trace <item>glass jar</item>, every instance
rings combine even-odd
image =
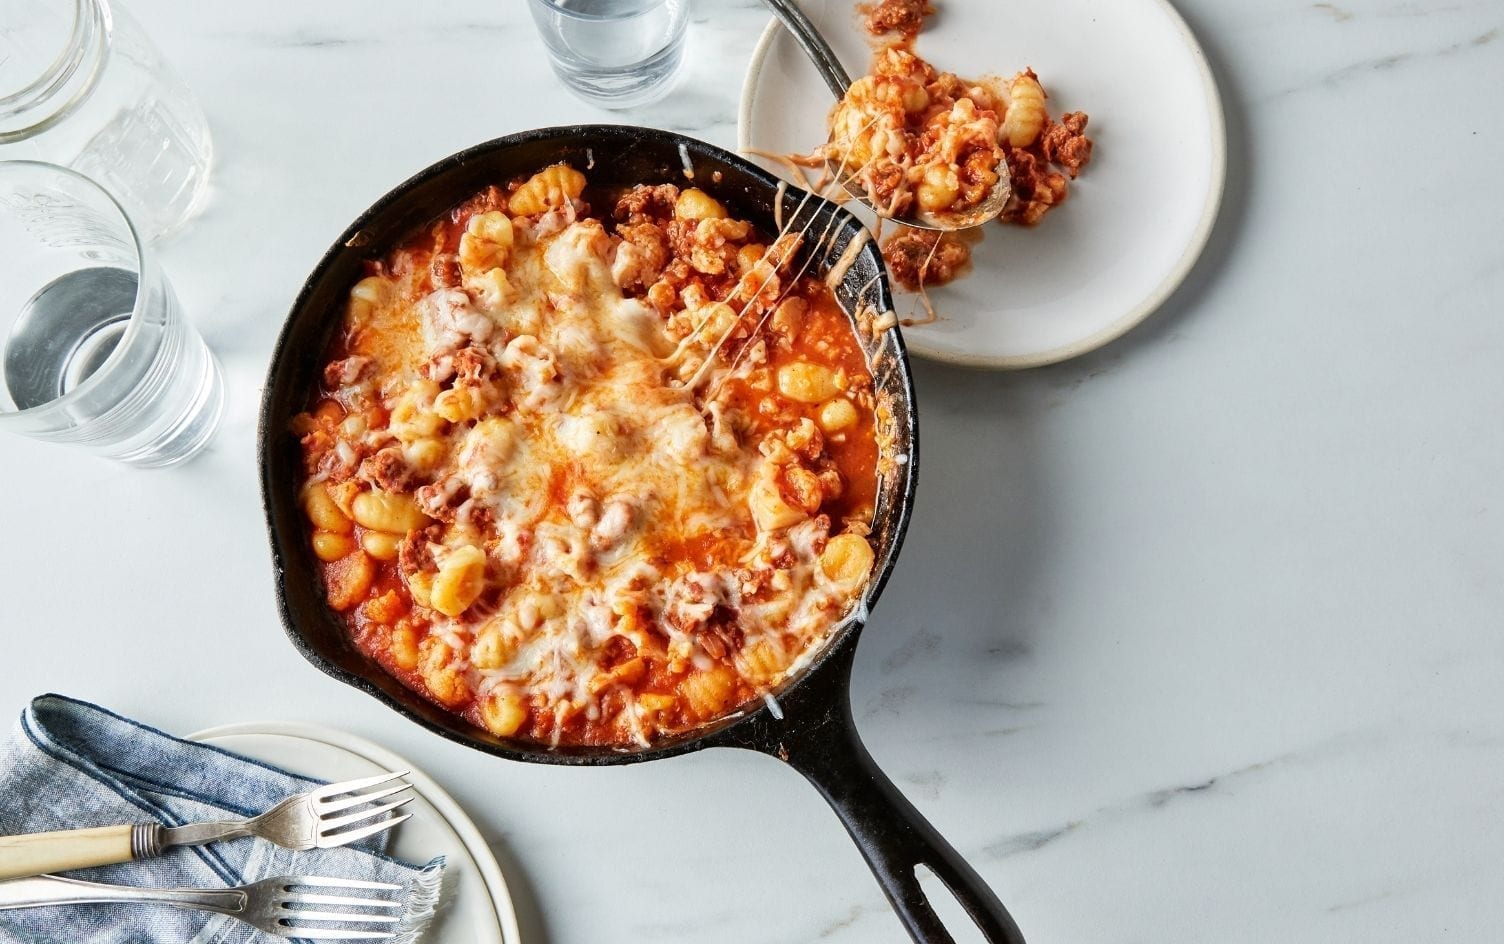
[[[122,204],[149,240],[177,229],[196,212],[206,193],[212,146],[206,119],[195,99],[128,13],[108,0],[9,0],[0,30],[0,159],[41,160],[74,168],[104,186]]]
[[[6,259],[6,277],[0,280],[0,429],[42,440],[75,445],[101,456],[148,467],[175,464],[197,453],[212,438],[222,412],[223,386],[216,358],[184,316],[170,284],[119,203],[95,183],[73,170],[34,161],[0,161],[0,258]]]

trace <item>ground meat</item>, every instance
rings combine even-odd
[[[902,227],[883,244],[883,255],[893,279],[906,290],[917,291],[922,286],[932,286],[944,284],[954,279],[964,271],[970,260],[970,247],[954,234]]]
[[[431,358],[424,366],[423,371],[428,378],[440,383],[454,379],[454,386],[480,386],[499,376],[499,369],[495,361],[485,349],[471,344],[452,353],[442,353]]]
[[[304,457],[304,466],[307,474],[312,475],[318,472],[322,464],[324,457],[333,448],[334,438],[327,429],[317,428],[308,432],[301,437],[300,442]]]
[[[907,174],[905,168],[894,163],[885,162],[873,165],[868,169],[865,180],[870,184],[872,198],[885,215],[893,217],[902,217],[907,214],[913,202],[912,188],[908,186]]]
[[[1012,194],[999,219],[1005,223],[1037,224],[1049,210],[1063,202],[1067,195],[1068,185],[1064,175],[1052,169],[1046,160],[1031,149],[1018,149],[1008,148],[1007,158],[1012,180]]]
[[[673,218],[673,209],[681,191],[672,184],[656,185],[636,185],[619,198],[614,211],[614,217],[619,224],[638,224],[647,222],[664,223]]]
[[[360,460],[360,455],[356,448],[344,440],[334,439],[329,449],[320,457],[317,468],[331,483],[338,483],[347,480],[355,473]]]
[[[773,573],[772,569],[765,567],[761,567],[757,569],[740,568],[733,572],[739,585],[741,597],[744,602],[756,600],[769,586]]]
[[[650,221],[618,225],[617,232],[623,241],[618,247],[612,268],[613,278],[624,291],[644,291],[661,277],[669,258],[668,238],[663,228]]]
[[[324,382],[326,387],[330,389],[336,389],[355,383],[371,363],[369,358],[359,355],[354,355],[334,361],[326,365],[324,372]]]
[[[601,652],[601,663],[604,668],[612,668],[636,656],[639,648],[630,639],[618,634],[610,637],[603,646]]]
[[[1089,161],[1092,153],[1093,143],[1084,133],[1089,118],[1084,112],[1070,112],[1062,115],[1058,123],[1050,122],[1040,138],[1041,151],[1045,159],[1064,168],[1072,179],[1076,178],[1082,166]]]
[[[900,33],[907,39],[912,39],[922,30],[925,16],[933,14],[935,10],[928,0],[882,0],[882,2],[863,8],[865,13],[864,27],[872,36],[881,36],[891,33]]]
[[[958,176],[961,186],[957,206],[973,207],[979,205],[990,196],[999,179],[998,171],[997,152],[990,148],[977,148],[969,151],[959,162]]]
[[[452,211],[452,218],[463,227],[468,221],[470,217],[480,213],[499,210],[507,211],[507,198],[505,192],[499,187],[492,185],[485,190],[463,203]]]
[[[710,621],[702,626],[693,634],[701,646],[712,659],[730,662],[729,656],[733,655],[742,648],[744,641],[744,633],[736,622],[737,615],[735,611],[723,606],[717,606],[712,613]]]
[[[414,491],[414,498],[421,510],[430,517],[446,522],[455,521],[457,508],[470,498],[469,488],[458,477],[449,476],[440,479],[434,483],[422,486]]]
[[[453,355],[452,365],[457,378],[456,385],[478,385],[484,381],[495,377],[498,373],[498,367],[495,361],[486,350],[471,345],[461,349]]]
[[[735,260],[750,234],[750,228],[745,222],[726,219],[677,220],[667,227],[668,238],[677,256],[689,259],[692,270],[704,275],[719,276],[734,274],[736,267]]]
[[[412,472],[398,447],[387,447],[361,461],[356,477],[388,492],[406,491],[412,483]]]
[[[437,288],[455,288],[462,284],[462,273],[457,254],[451,253],[438,253],[432,257],[430,273],[432,285]]]
[[[429,546],[431,542],[438,542],[442,536],[442,528],[435,525],[419,531],[409,532],[400,543],[398,549],[398,565],[400,572],[406,575],[424,571],[431,572],[436,570],[437,566]]]
[[[454,519],[458,525],[484,532],[492,528],[494,520],[494,515],[490,507],[471,497],[462,502],[455,510]]]

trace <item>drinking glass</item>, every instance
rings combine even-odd
[[[185,322],[173,291],[124,210],[102,187],[72,169],[37,162],[0,162],[0,369],[0,428],[42,440],[73,444],[98,455],[143,466],[164,466],[186,459],[208,443],[220,418],[224,396],[217,362],[198,334]]]
[[[142,233],[152,240],[176,229],[196,211],[205,195],[212,148],[207,122],[198,103],[129,14],[110,0],[4,0],[0,29],[0,159],[38,160],[69,166],[100,182],[124,205]]]
[[[530,0],[532,14],[545,44],[554,71],[572,92],[587,101],[614,110],[646,105],[666,95],[682,63],[689,0]]]

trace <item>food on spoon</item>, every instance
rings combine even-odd
[[[594,192],[579,169],[556,164],[527,179],[484,190],[368,264],[368,275],[354,285],[325,358],[323,381],[294,423],[305,461],[304,507],[329,596],[356,647],[413,690],[498,736],[553,745],[640,745],[711,722],[776,687],[858,602],[874,562],[869,536],[876,493],[876,409],[872,381],[850,322],[822,281],[789,271],[796,238],[770,239],[707,192],[664,184]]]
[[[984,87],[938,71],[908,49],[895,45],[882,48],[875,57],[869,74],[856,80],[830,114],[831,139],[819,153],[843,175],[849,175],[863,187],[871,204],[885,217],[898,218],[917,213],[956,214],[984,203],[998,182],[1005,151],[999,141],[999,109],[993,93]]]
[[[794,157],[796,163],[818,165],[828,161],[858,182],[883,218],[878,225],[919,212],[959,214],[985,201],[1004,168],[1011,179],[1011,196],[998,218],[1004,224],[1036,225],[1068,196],[1069,183],[1091,159],[1093,142],[1085,133],[1089,117],[1083,112],[1067,112],[1055,121],[1048,112],[1046,91],[1033,69],[1025,69],[1007,81],[966,79],[934,67],[914,51],[915,40],[936,8],[927,0],[885,0],[858,5],[864,30],[879,41],[868,74],[857,79],[828,117],[831,141],[807,158]],[[968,271],[971,249],[967,239],[921,232],[898,224],[881,244],[891,274],[902,287],[915,292],[953,280]]]

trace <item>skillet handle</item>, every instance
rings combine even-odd
[[[954,938],[930,904],[916,874],[916,866],[927,866],[960,902],[990,944],[1025,944],[1020,931],[1002,903],[981,877],[925,819],[884,774],[863,745],[856,730],[850,706],[849,678],[855,647],[846,644],[813,674],[790,695],[785,721],[774,738],[773,753],[806,777],[826,798],[854,840],[912,939],[919,944],[954,944]],[[819,689],[812,699],[804,694]]]

